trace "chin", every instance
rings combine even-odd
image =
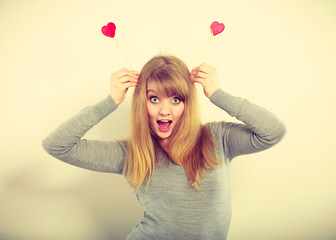
[[[166,139],[170,137],[171,136],[171,132],[170,131],[168,132],[163,133],[159,131],[156,131],[155,133],[158,138],[162,139]]]

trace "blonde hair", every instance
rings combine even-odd
[[[149,81],[154,81],[157,85],[160,92],[167,96],[178,96],[184,103],[184,112],[178,124],[174,128],[171,137],[171,142],[168,154],[174,163],[183,166],[191,184],[198,191],[200,182],[206,171],[215,168],[220,162],[216,160],[215,151],[215,144],[208,129],[201,124],[196,88],[190,80],[190,73],[185,63],[179,59],[173,56],[156,56],[145,64],[140,73],[139,83],[135,89],[133,96],[131,110],[131,124],[123,172],[127,177],[132,187],[138,189],[146,179],[148,185],[154,172],[156,163],[155,146],[156,136],[150,129],[147,111],[147,86]]]

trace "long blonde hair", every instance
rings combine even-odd
[[[160,92],[167,96],[178,96],[184,103],[184,112],[178,124],[174,128],[171,137],[171,142],[168,154],[174,163],[183,166],[191,184],[197,190],[199,190],[199,184],[206,171],[214,168],[221,162],[216,159],[215,152],[215,144],[208,129],[201,124],[196,88],[190,80],[190,73],[185,63],[179,59],[173,56],[156,56],[145,64],[140,73],[139,83],[134,91],[131,109],[131,118],[130,135],[128,140],[127,149],[124,165],[123,174],[126,175],[132,187],[138,189],[145,180],[149,183],[155,169],[156,160],[155,153],[155,143],[156,139],[155,134],[151,132],[148,118],[146,100],[147,102],[147,89],[148,81],[152,81],[156,82]]]

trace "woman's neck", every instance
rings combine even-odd
[[[171,143],[170,139],[160,139],[159,142],[159,144],[168,157],[171,159],[174,164],[178,165],[182,165],[182,163],[180,162],[176,162],[172,157],[170,154],[170,143]]]
[[[169,152],[170,140],[168,139],[160,139],[159,142],[160,145],[163,150],[168,154],[169,154]]]

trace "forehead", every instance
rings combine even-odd
[[[152,81],[148,81],[147,86],[147,92],[151,91],[158,92],[160,91],[160,87],[159,87],[157,82]]]
[[[188,94],[189,94],[189,90],[185,80],[178,78],[177,78],[171,77],[173,78],[157,79],[148,79],[146,86],[146,94],[153,92],[156,94],[161,95],[167,97],[177,96],[181,99],[185,99]]]
[[[163,88],[163,86],[156,81],[150,80],[147,82],[147,86],[146,91],[147,95],[152,93],[165,96],[169,96],[168,95],[166,91],[167,90]]]

